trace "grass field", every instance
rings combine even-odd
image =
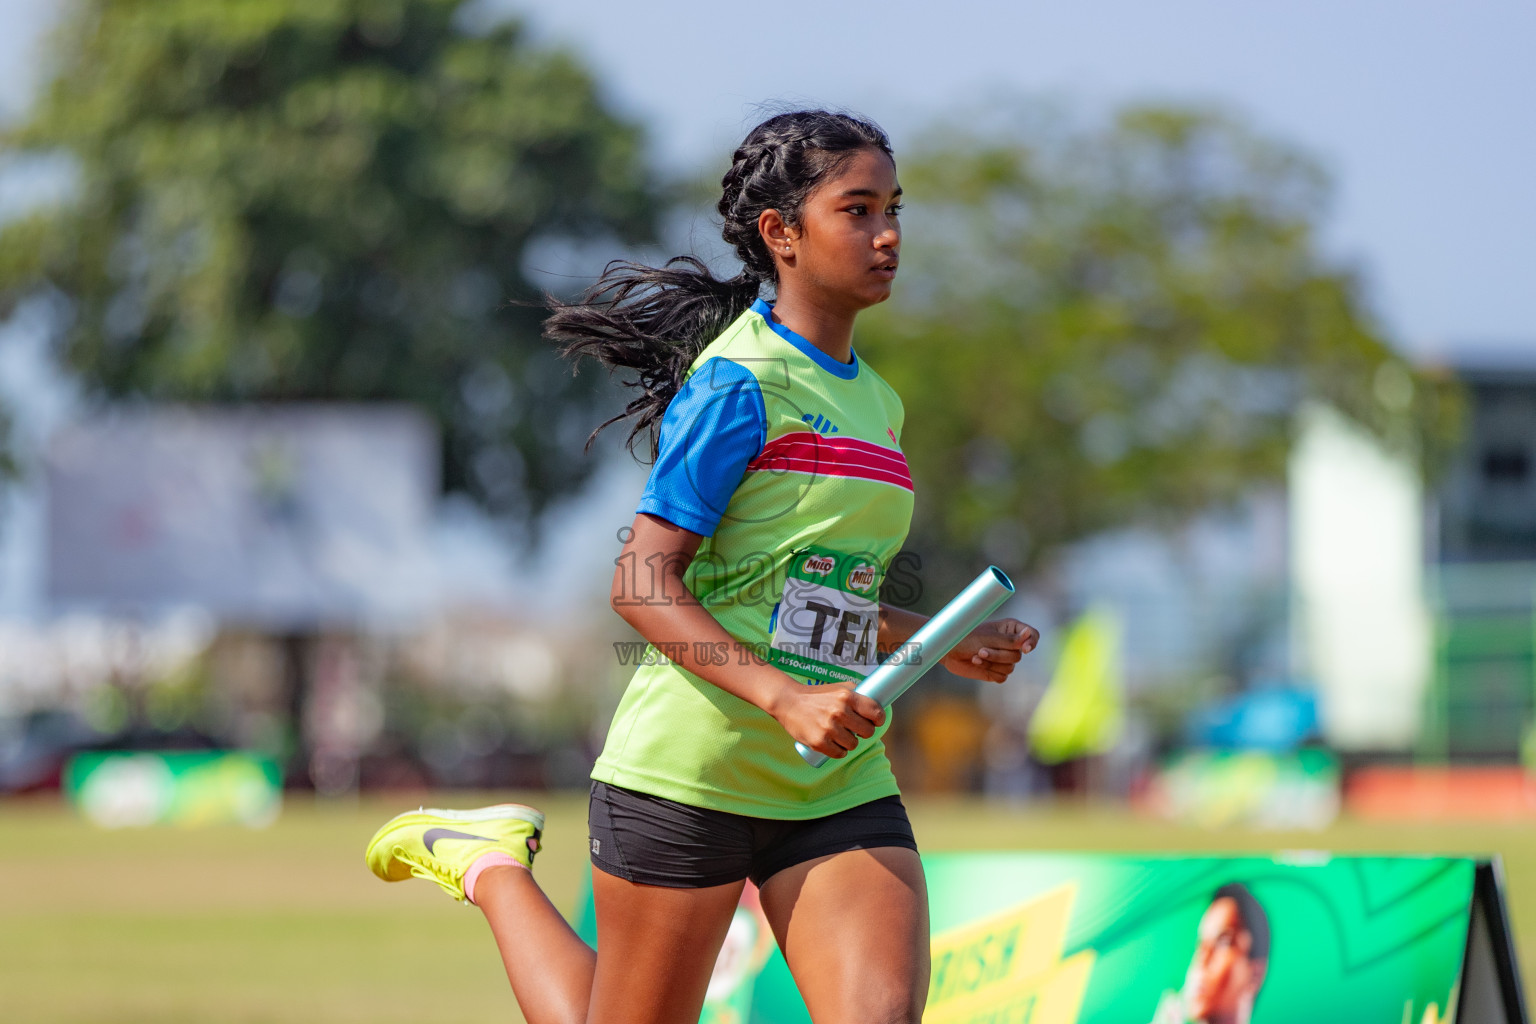
[[[385,887],[368,873],[361,858],[365,841],[386,817],[418,802],[415,797],[332,804],[291,800],[278,824],[266,830],[99,831],[52,799],[0,802],[0,1020],[43,1024],[66,1022],[328,1022],[520,1021],[483,920],[424,881]],[[1525,977],[1536,975],[1536,829],[1515,825],[1396,826],[1345,821],[1322,833],[1204,832],[1136,818],[1119,808],[1029,809],[967,801],[909,800],[919,842],[928,850],[979,849],[1259,851],[1302,848],[1360,852],[1496,853],[1503,855]],[[571,910],[585,863],[585,795],[539,795],[531,800],[548,810],[549,824],[538,874],[558,906]],[[427,802],[465,807],[489,800],[459,793]]]

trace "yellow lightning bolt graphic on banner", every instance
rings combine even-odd
[[[1063,960],[1064,940],[1077,885],[1069,882],[1033,900],[987,918],[940,933],[932,941],[933,972],[924,1020],[929,1024],[1076,1024],[1096,953],[1088,949]]]

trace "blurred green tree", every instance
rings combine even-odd
[[[532,46],[516,22],[476,23],[477,7],[460,0],[81,0],[54,41],[53,79],[29,120],[0,136],[0,154],[65,153],[75,162],[79,178],[70,200],[0,229],[0,317],[40,292],[62,299],[61,349],[65,362],[98,397],[190,401],[408,400],[426,409],[444,429],[445,486],[470,492],[494,512],[525,521],[585,480],[595,461],[576,457],[604,393],[599,375],[572,376],[539,338],[540,309],[517,302],[539,297],[526,268],[530,246],[562,239],[613,244],[650,238],[655,210],[638,128],[608,110],[591,76],[567,53]]]
[[[1282,476],[1297,405],[1310,397],[1325,399],[1433,466],[1454,437],[1459,405],[1454,384],[1418,373],[1387,345],[1355,274],[1323,254],[1318,235],[1329,191],[1323,172],[1303,155],[1211,111],[1137,107],[1096,126],[1053,114],[1011,117],[1002,125],[936,131],[897,157],[909,204],[900,285],[860,329],[858,347],[904,397],[910,428],[902,439],[921,495],[909,547],[921,554],[929,593],[945,593],[969,580],[981,558],[1022,570],[1037,568],[1066,542],[1132,522],[1168,525]]]

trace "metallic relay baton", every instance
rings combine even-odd
[[[856,692],[873,698],[884,708],[888,707],[930,668],[941,661],[963,638],[985,621],[1014,593],[1014,586],[1005,574],[995,566],[991,566],[923,625],[885,661],[868,674],[856,688]],[[829,758],[797,741],[796,750],[811,767],[821,767]]]

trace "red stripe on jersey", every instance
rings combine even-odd
[[[905,456],[898,450],[853,438],[823,436],[813,431],[796,431],[768,441],[759,454],[746,467],[747,471],[769,470],[805,473],[812,475],[852,477],[890,484],[912,490],[913,486]]]

